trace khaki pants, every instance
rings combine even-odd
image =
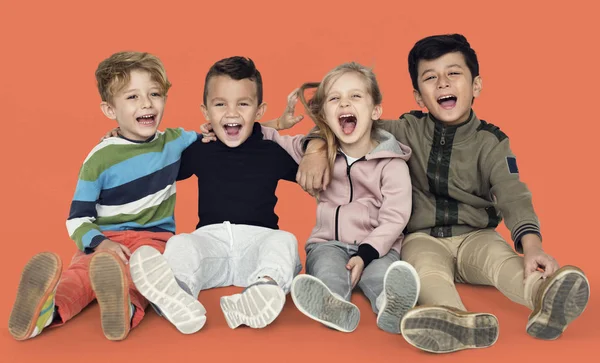
[[[443,305],[466,311],[455,286],[455,282],[482,285],[494,286],[510,299],[515,302],[533,309],[533,302],[541,282],[542,272],[536,271],[524,282],[524,270],[523,257],[519,256],[507,242],[493,229],[485,229],[457,236],[445,238],[436,238],[424,233],[415,233],[407,235],[403,243],[401,254],[401,258],[414,266],[420,278],[421,286],[419,301],[419,305]]]

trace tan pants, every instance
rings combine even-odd
[[[533,309],[533,302],[541,282],[542,273],[538,271],[530,275],[528,279],[524,282],[524,270],[523,257],[519,256],[507,242],[493,229],[484,229],[462,235],[445,238],[436,238],[424,233],[415,233],[407,235],[404,241],[401,252],[401,258],[414,266],[420,278],[421,286],[419,301],[419,305],[443,305],[466,311],[455,286],[455,282],[482,285],[494,286],[506,296],[513,301]]]

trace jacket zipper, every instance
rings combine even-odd
[[[349,181],[350,187],[350,196],[349,203],[351,203],[353,199],[353,186],[351,177],[350,173],[351,167],[355,164],[360,161],[365,160],[364,156],[354,162],[353,164],[349,165],[346,156],[344,155],[345,161],[346,159],[347,169],[347,176]],[[335,219],[335,240],[339,242],[339,212],[341,205],[337,206],[336,210]]]
[[[440,169],[443,152],[444,146],[446,143],[445,137],[446,131],[446,127],[442,125],[442,129],[440,142],[440,146],[438,150],[438,155],[436,165],[435,181],[436,189],[436,193],[439,192]],[[446,198],[444,201],[444,225],[447,225],[449,216],[448,204],[448,200]],[[437,235],[444,238],[443,231],[439,230]]]

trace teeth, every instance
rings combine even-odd
[[[138,117],[140,118],[149,119],[154,117],[154,115],[145,115],[143,116]]]
[[[440,101],[452,98],[454,98],[454,96],[450,95],[446,96],[443,96],[437,99]]]
[[[352,114],[342,114],[344,115],[340,115],[339,118],[350,117],[356,117]]]
[[[225,126],[230,127],[242,126],[240,124],[234,123],[227,123],[229,124],[225,124]]]

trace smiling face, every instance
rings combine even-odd
[[[119,133],[125,138],[136,141],[144,141],[153,136],[156,132],[162,119],[166,98],[165,94],[157,82],[153,81],[150,73],[142,70],[131,70],[129,82],[113,96],[111,102],[102,102],[101,105],[102,110],[107,117],[117,121],[120,129]]]
[[[206,105],[202,105],[202,111],[205,117],[210,123],[218,139],[229,147],[236,147],[242,144],[251,135],[253,127],[255,121],[260,120],[266,109],[266,104],[258,105],[257,94],[257,87],[255,82],[249,79],[235,80],[228,76],[224,75],[210,77],[207,87],[207,100]]]
[[[418,66],[418,90],[414,91],[415,100],[422,107],[426,107],[435,118],[449,125],[459,124],[469,119],[471,108],[474,97],[478,97],[482,88],[482,78],[478,76],[473,79],[470,71],[466,64],[464,57],[461,52],[452,52],[432,60],[420,60]]]
[[[374,104],[367,82],[364,76],[354,72],[346,72],[340,76],[330,84],[326,85],[325,100],[323,107],[326,122],[338,139],[341,145],[361,144],[370,141],[373,121],[379,118],[381,114],[381,106]]]

